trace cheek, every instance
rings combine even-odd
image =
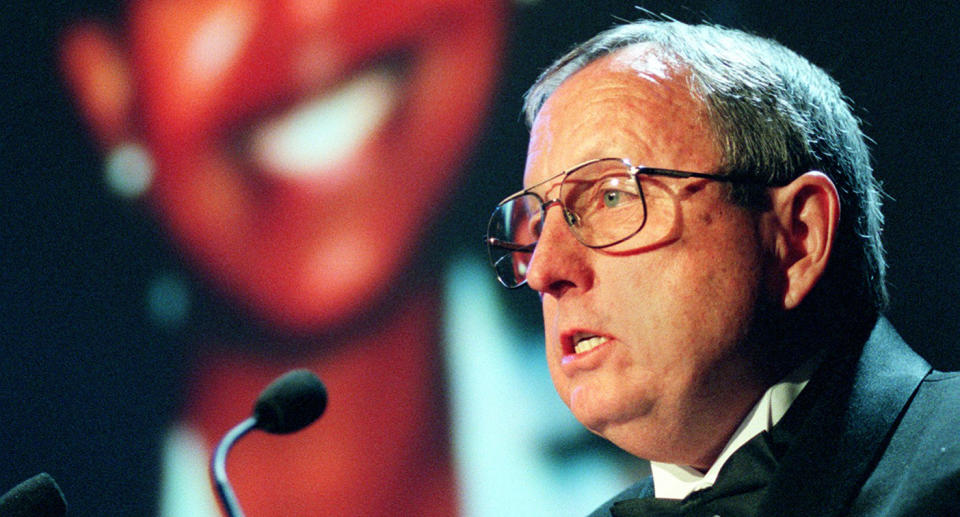
[[[722,232],[698,243],[691,243],[663,277],[670,279],[655,293],[656,301],[652,300],[653,309],[666,342],[672,343],[672,348],[662,351],[673,356],[677,375],[693,387],[704,379],[697,380],[696,372],[711,369],[716,363],[726,361],[744,339],[753,319],[760,276],[763,274],[755,241],[751,240],[747,232]]]
[[[644,183],[643,187],[646,211],[646,217],[643,228],[638,236],[639,240],[644,247],[655,247],[665,245],[678,239],[681,234],[683,220],[681,208],[678,197],[664,184],[654,181],[649,181]]]
[[[543,325],[545,341],[545,355],[549,364],[551,374],[556,382],[559,375],[559,366],[558,362],[562,353],[559,341],[557,319],[557,313],[555,305],[550,298],[544,297],[542,304]]]
[[[725,252],[709,239],[692,239],[684,238],[655,252],[627,257],[617,257],[618,285],[614,296],[606,301],[606,306],[617,307],[619,326],[630,346],[630,360],[653,372],[659,381],[680,384],[695,382],[695,370],[720,353],[720,349],[735,341],[751,310],[755,288],[753,263],[735,254]],[[634,271],[628,277],[622,271]]]

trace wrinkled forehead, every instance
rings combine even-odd
[[[714,153],[709,151],[715,148],[704,105],[690,90],[689,72],[659,48],[651,44],[638,44],[599,58],[565,80],[544,103],[532,126],[524,182],[526,187],[540,183],[559,172],[591,159],[606,157],[626,158],[636,165],[693,170],[707,169],[713,165]]]

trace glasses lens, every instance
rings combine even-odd
[[[541,203],[538,197],[532,194],[526,194],[500,204],[494,211],[488,225],[486,240],[490,261],[495,268],[501,282],[508,287],[516,287],[526,281],[526,274],[532,253],[540,233]]]
[[[639,232],[646,222],[646,208],[643,194],[627,163],[618,159],[605,159],[589,163],[570,172],[561,185],[560,198],[567,211],[574,215],[567,217],[568,224],[580,242],[591,247],[605,247],[624,241]]]

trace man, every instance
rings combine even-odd
[[[499,279],[510,288],[527,283],[542,299],[548,363],[557,392],[582,424],[628,452],[651,461],[653,476],[613,498],[592,515],[956,515],[960,502],[960,375],[935,372],[905,345],[881,314],[886,304],[879,189],[871,171],[865,139],[838,86],[823,71],[774,42],[718,27],[646,20],[604,31],[551,65],[527,94],[526,114],[532,129],[522,191],[502,201],[491,218],[487,242]]]

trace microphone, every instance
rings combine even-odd
[[[227,453],[237,440],[253,429],[258,429],[274,434],[289,434],[305,428],[321,416],[327,406],[327,393],[323,384],[310,370],[298,369],[286,373],[275,380],[262,391],[254,406],[253,415],[240,423],[225,434],[217,447],[210,467],[220,499],[229,517],[243,517],[243,513],[228,481],[225,467]]]
[[[0,498],[0,516],[9,517],[61,517],[66,514],[67,504],[59,486],[49,474],[42,472],[22,482],[9,491]]]

